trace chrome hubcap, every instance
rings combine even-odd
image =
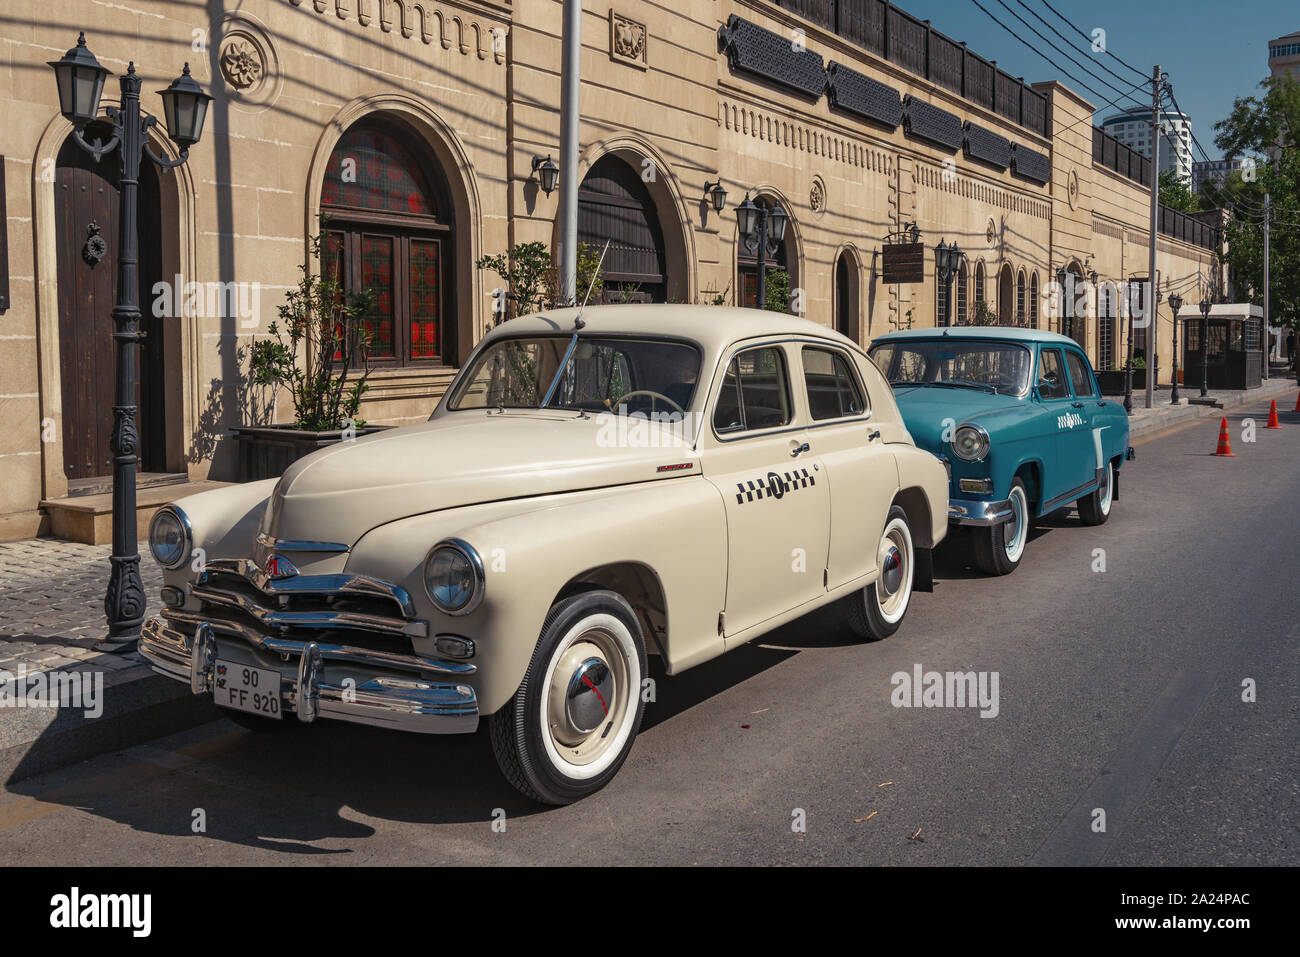
[[[609,708],[614,699],[615,683],[613,673],[603,659],[590,657],[582,662],[570,678],[565,703],[567,722],[573,730],[585,734],[594,731],[608,718]]]
[[[897,546],[889,544],[882,566],[881,585],[886,594],[892,596],[897,592],[902,582],[903,568],[903,561],[901,553]]]

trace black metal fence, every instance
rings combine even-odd
[[[778,5],[915,74],[1044,137],[1048,136],[1047,98],[1016,77],[996,67],[995,61],[988,61],[885,0],[773,0]]]
[[[1151,180],[1151,162],[1149,158],[1122,143],[1099,127],[1093,126],[1093,161],[1149,188]]]

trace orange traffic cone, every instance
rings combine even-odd
[[[1292,411],[1300,412],[1300,392],[1297,395],[1296,408]]]
[[[1221,427],[1216,450],[1213,454],[1216,456],[1226,456],[1235,457],[1235,453],[1231,449],[1228,424],[1226,416],[1221,418]]]
[[[1266,428],[1271,429],[1281,429],[1278,418],[1278,414],[1276,400],[1272,400],[1268,420]]]

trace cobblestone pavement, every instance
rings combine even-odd
[[[34,539],[0,544],[0,670],[12,672],[19,663],[25,663],[28,670],[70,670],[85,666],[112,672],[145,665],[138,654],[108,654],[94,651],[91,646],[108,633],[103,608],[111,547],[86,545],[49,539]],[[160,569],[146,548],[141,556],[141,573],[150,611],[159,604],[158,592],[162,582]]]

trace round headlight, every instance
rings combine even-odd
[[[478,553],[468,544],[459,540],[448,540],[434,547],[426,558],[424,573],[426,591],[437,608],[447,614],[464,615],[474,610],[482,599],[484,588],[483,567]]]
[[[965,461],[975,461],[983,458],[989,450],[990,442],[987,432],[977,425],[962,425],[956,429],[951,443],[954,453]]]
[[[189,558],[192,545],[191,531],[188,519],[183,512],[175,506],[169,505],[159,510],[152,519],[149,533],[150,549],[156,561],[166,569],[176,569]]]

